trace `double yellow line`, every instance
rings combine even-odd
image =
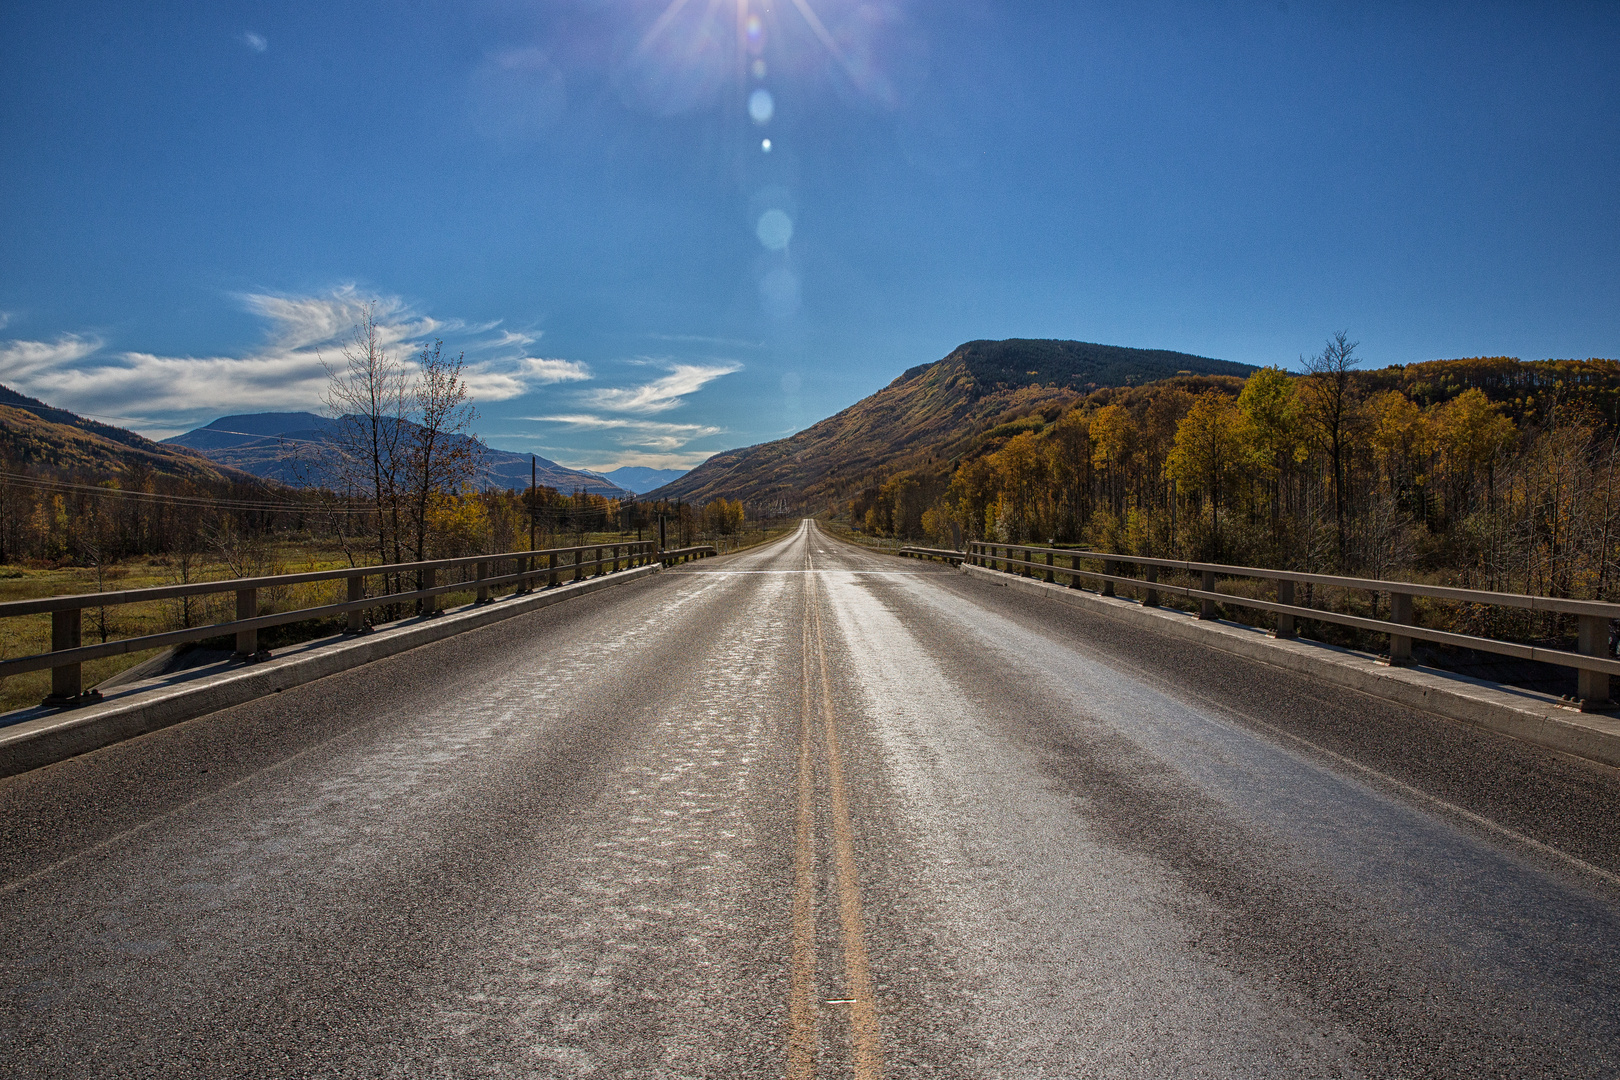
[[[816,777],[817,711],[826,759],[845,981],[853,1047],[853,1072],[857,1080],[878,1080],[882,1072],[881,1037],[864,937],[852,829],[822,629],[817,575],[807,572],[802,643],[802,687],[791,972],[787,1066],[788,1080],[812,1080],[816,1073],[819,1010],[816,945]],[[806,569],[814,570],[807,548]]]

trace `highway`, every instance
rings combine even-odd
[[[1620,774],[1255,663],[1023,596],[947,568],[846,546],[808,523],[782,541],[585,596],[0,783],[0,1074],[11,1076],[678,1077],[1587,1077],[1620,1075]]]

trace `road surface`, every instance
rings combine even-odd
[[[557,605],[0,784],[0,1074],[23,1076],[1047,1077],[1606,1076],[1620,1074],[1620,783],[1610,771],[1220,653],[1021,596],[940,565],[900,560],[844,545],[807,524],[783,541]]]

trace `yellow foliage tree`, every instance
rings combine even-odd
[[[1176,481],[1181,494],[1198,494],[1209,508],[1212,557],[1219,557],[1221,547],[1219,522],[1221,506],[1235,473],[1252,459],[1247,444],[1247,426],[1237,405],[1230,397],[1217,391],[1209,391],[1198,397],[1187,415],[1178,426],[1173,446],[1166,460],[1165,476]]]

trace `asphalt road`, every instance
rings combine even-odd
[[[848,548],[809,527],[782,542],[604,591],[0,783],[0,1074],[22,1076],[1056,1077],[1611,1076],[1620,1068],[1620,775],[1254,663],[1022,597],[946,568]]]

